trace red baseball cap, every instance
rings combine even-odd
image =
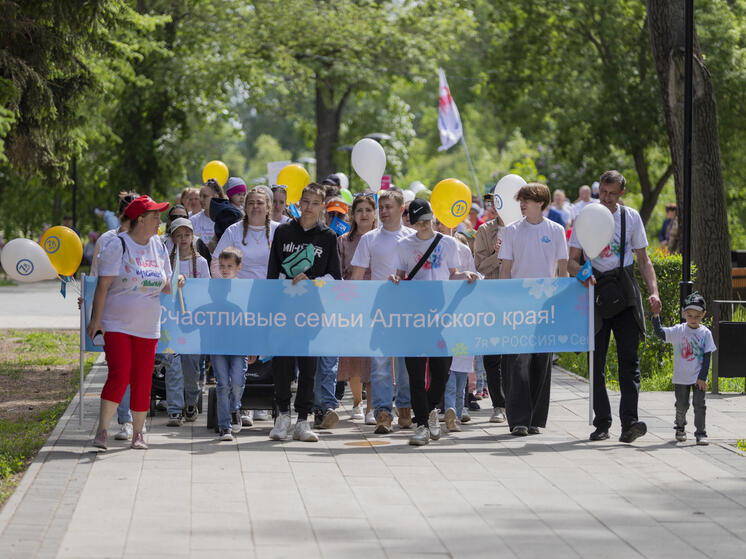
[[[155,202],[153,199],[146,195],[142,195],[131,202],[125,209],[124,213],[129,219],[133,221],[135,220],[146,211],[157,211],[162,212],[168,209],[169,205],[169,202],[159,203]]]

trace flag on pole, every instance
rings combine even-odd
[[[451,95],[450,90],[443,69],[439,67],[439,110],[438,127],[442,144],[437,150],[442,151],[447,150],[463,138],[463,129],[459,113],[456,105]]]

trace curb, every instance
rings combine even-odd
[[[79,403],[80,391],[78,390],[53,430],[27,469],[18,485],[8,500],[0,511],[0,534],[2,534],[39,473],[49,454],[54,448],[56,443],[62,434],[78,408]],[[94,363],[85,379],[83,392],[85,394],[95,378],[94,369],[101,366],[105,361],[105,357],[102,352]]]

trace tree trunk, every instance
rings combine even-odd
[[[711,76],[704,62],[695,31],[694,44],[693,77],[692,193],[691,224],[692,261],[697,265],[697,289],[707,300],[731,298],[730,242],[720,153],[716,103]],[[683,193],[684,98],[685,0],[647,0],[647,14],[650,32],[652,51],[659,82],[672,159],[678,208],[682,209]],[[681,210],[678,214],[680,232],[682,231]]]
[[[655,185],[652,184],[644,152],[644,148],[638,147],[633,150],[633,158],[637,174],[641,185],[642,204],[639,212],[644,225],[646,225],[657,203],[660,194],[668,179],[672,173],[672,166],[669,165],[661,177],[657,180]]]
[[[334,89],[326,85],[318,76],[316,82],[316,124],[317,130],[315,144],[316,172],[318,181],[335,172],[334,153],[338,143],[342,112],[352,90],[351,86],[341,96],[338,102],[334,101]]]

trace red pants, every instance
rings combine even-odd
[[[120,403],[128,384],[131,388],[130,409],[136,412],[145,412],[149,410],[151,389],[156,347],[158,339],[142,338],[118,332],[105,332],[104,337],[104,350],[106,355],[108,367],[108,376],[101,394],[102,399],[114,402]]]

